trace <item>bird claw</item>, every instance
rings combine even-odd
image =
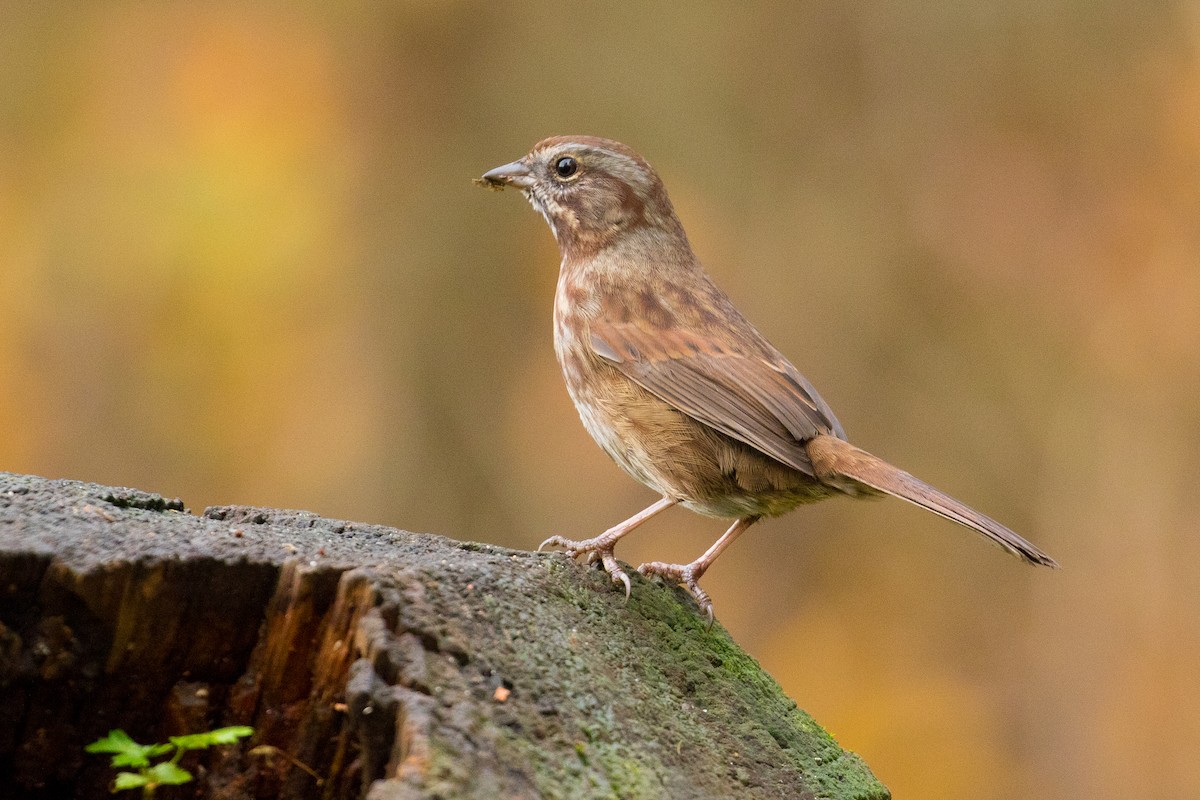
[[[549,546],[561,548],[564,553],[573,559],[584,555],[586,564],[592,564],[599,558],[604,569],[614,583],[619,583],[624,586],[626,602],[631,594],[631,582],[628,575],[616,559],[613,550],[613,542],[606,541],[601,537],[579,541],[571,540],[557,535],[548,538],[539,545],[538,552]]]
[[[697,584],[703,572],[696,561],[687,565],[658,562],[649,562],[639,566],[636,571],[645,576],[658,576],[683,587],[690,593],[700,609],[707,617],[707,626],[711,629],[714,619],[713,605],[708,593]]]
[[[629,577],[625,571],[619,565],[614,556],[610,553],[603,554],[602,561],[604,568],[611,578],[614,583],[622,583],[625,590],[625,600],[627,603],[631,595],[631,582]]]

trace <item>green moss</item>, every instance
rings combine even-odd
[[[843,752],[829,735],[782,693],[776,682],[717,625],[711,629],[684,592],[647,581],[631,571],[633,593],[629,603],[603,572],[580,568],[559,557],[528,561],[539,585],[530,595],[544,599],[514,608],[481,603],[480,629],[471,634],[491,673],[502,675],[513,687],[512,697],[500,707],[481,694],[487,712],[470,738],[488,743],[506,769],[530,777],[539,796],[574,800],[621,798],[733,797],[770,799],[796,797],[878,800],[889,796],[858,758]]]

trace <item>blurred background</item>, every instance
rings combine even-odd
[[[552,350],[550,314],[558,257],[547,227],[518,194],[480,191],[470,180],[555,133],[617,137],[641,152],[661,171],[700,257],[737,303],[822,391],[856,442],[1006,522],[1062,561],[1061,572],[1029,569],[955,526],[898,502],[829,502],[756,527],[704,577],[721,621],[843,745],[860,753],[898,798],[1200,798],[1200,276],[1200,7],[1194,2],[868,2],[592,4],[429,1],[363,4],[1,4],[0,20],[0,469],[160,490],[196,508],[228,502],[287,507],[529,549],[549,535],[592,536],[655,499],[620,472],[587,437],[563,388]],[[674,510],[629,538],[617,553],[628,562],[693,559],[722,531],[721,523]]]

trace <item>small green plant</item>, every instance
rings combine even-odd
[[[205,749],[212,746],[234,744],[238,739],[252,735],[253,729],[245,725],[217,729],[202,733],[170,737],[169,742],[146,745],[137,743],[121,729],[111,730],[108,735],[86,746],[87,753],[112,753],[111,766],[115,768],[125,767],[136,768],[137,772],[123,771],[117,773],[112,792],[141,788],[143,798],[152,798],[158,786],[185,784],[193,779],[192,774],[177,764],[184,753],[191,750]],[[155,763],[151,761],[168,754],[171,758]]]

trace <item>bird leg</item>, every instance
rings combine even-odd
[[[613,553],[616,542],[649,519],[676,504],[676,499],[664,497],[652,505],[630,518],[599,535],[590,539],[575,541],[556,535],[545,540],[539,545],[538,552],[549,546],[562,548],[565,553],[571,557],[587,556],[587,563],[591,563],[598,558],[614,583],[623,583],[627,600],[630,595],[631,587],[629,577],[617,562]]]
[[[713,608],[709,595],[698,585],[698,581],[720,554],[746,530],[760,518],[756,516],[739,518],[702,556],[689,564],[668,564],[661,562],[651,562],[640,565],[636,570],[644,576],[656,575],[674,582],[685,587],[693,597],[700,609],[707,615],[709,627],[713,621]]]

